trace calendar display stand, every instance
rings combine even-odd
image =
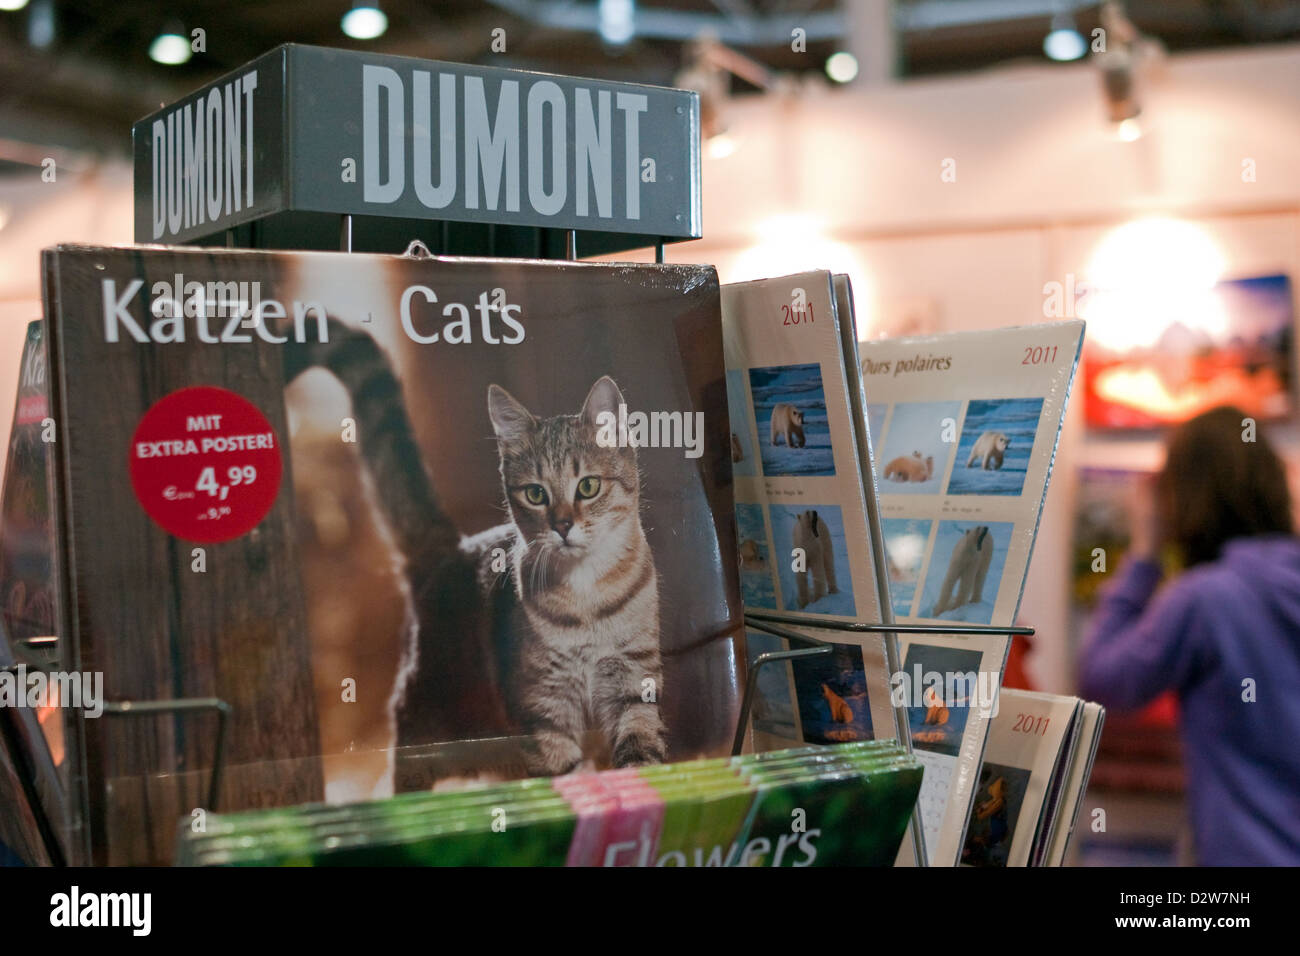
[[[135,124],[137,241],[235,248],[398,252],[415,259],[440,254],[565,260],[636,247],[653,247],[655,261],[663,263],[665,243],[700,237],[699,97],[695,93],[286,45]],[[488,102],[538,89],[552,108],[576,110],[579,127],[611,106],[620,111],[607,148],[561,126],[568,147],[536,159],[541,183],[578,183],[558,207],[545,203],[546,188],[535,189],[528,206],[510,203],[515,175],[529,183],[530,137],[539,135],[526,118],[507,131],[506,158],[526,165],[502,170],[505,204],[486,192],[461,192],[436,211],[410,182],[430,172],[411,157],[432,147],[407,108],[427,107],[430,82],[472,104],[484,89]],[[88,768],[88,787],[108,793],[94,821],[110,838],[91,858],[104,864],[150,855],[144,828],[131,826],[130,817],[138,805],[180,816],[166,795],[185,777],[184,790],[203,794],[204,813],[220,810],[223,790],[245,780],[318,777],[317,759],[266,761],[267,777],[253,764],[228,765],[227,726],[237,705],[216,696],[107,701],[104,714],[127,733],[142,721],[166,716],[202,745],[207,765],[104,781]],[[897,634],[942,635],[972,639],[1033,634],[1028,627],[904,625],[892,621],[877,496],[873,487],[867,491],[871,561],[880,591],[881,622],[849,623],[754,611],[744,614],[744,626],[789,640],[794,648],[759,655],[749,666],[731,752],[742,752],[761,670],[772,664],[830,652],[831,645],[800,632],[801,626],[882,637],[890,674],[900,671]],[[177,218],[168,167],[187,147],[177,133],[215,102],[225,118],[238,115],[247,121],[245,140],[223,150],[225,194],[206,180],[200,203]],[[406,752],[404,762],[452,766],[468,760],[512,766],[520,761],[518,739],[456,741]],[[364,64],[366,83],[360,90],[336,88],[340,64]],[[82,862],[80,852],[65,853],[50,821],[41,829],[52,861]],[[44,637],[40,658],[51,670],[67,659],[56,638]],[[914,857],[922,866],[927,858],[919,815],[914,808],[910,830]],[[906,707],[895,706],[894,734],[911,753]],[[382,169],[375,137],[386,136],[389,164]],[[471,132],[460,126],[453,131],[461,143]],[[229,191],[247,186],[237,203]]]

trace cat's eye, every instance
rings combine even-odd
[[[548,498],[545,490],[540,484],[531,484],[524,486],[524,497],[528,503],[537,506],[546,505]]]
[[[593,498],[599,493],[601,486],[601,481],[599,477],[595,476],[585,476],[577,483],[577,496],[581,499],[588,499]]]

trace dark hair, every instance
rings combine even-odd
[[[1186,566],[1216,560],[1225,543],[1236,537],[1274,533],[1293,533],[1292,510],[1285,468],[1281,459],[1239,408],[1226,406],[1209,410],[1185,422],[1169,435],[1166,445],[1166,460],[1157,482],[1159,516],[1166,541],[1177,547]]]

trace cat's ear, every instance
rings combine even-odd
[[[495,384],[490,384],[488,392],[488,408],[494,431],[498,439],[504,441],[511,441],[523,438],[535,426],[535,418],[509,392]]]
[[[602,376],[592,387],[585,400],[581,415],[583,420],[594,427],[599,427],[602,423],[599,416],[604,412],[617,417],[620,404],[624,404],[624,399],[616,383],[608,376]]]

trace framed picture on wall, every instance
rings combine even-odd
[[[1086,420],[1090,427],[1143,429],[1177,424],[1218,405],[1233,404],[1260,420],[1286,419],[1293,410],[1294,312],[1291,281],[1285,274],[1222,281],[1201,293],[1171,293],[1144,314],[1142,304],[1102,290],[1081,293],[1090,301],[1078,310],[1089,322],[1083,361]]]

